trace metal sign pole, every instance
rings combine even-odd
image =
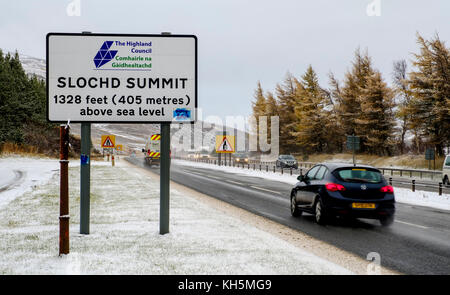
[[[353,165],[356,166],[355,159],[355,155],[356,141],[354,133],[352,138],[353,142],[353,149],[352,147],[353,153]]]
[[[161,235],[169,233],[170,192],[170,123],[161,123],[161,133],[160,152],[161,150],[160,161],[160,233]],[[170,32],[163,32],[162,35],[170,35]]]
[[[160,233],[161,235],[169,233],[169,220],[170,180],[170,123],[161,123],[161,152],[160,175]]]
[[[80,234],[89,234],[90,212],[90,158],[91,136],[91,123],[81,123],[81,151],[80,180]],[[91,31],[83,31],[82,34],[91,34]]]
[[[80,234],[89,234],[90,212],[90,157],[91,135],[91,123],[81,123],[81,155],[80,178]]]

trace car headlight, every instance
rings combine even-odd
[[[248,162],[248,159],[245,159],[245,162]]]
[[[238,158],[236,158],[236,161],[239,162],[241,160]]]

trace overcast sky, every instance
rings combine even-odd
[[[440,38],[448,43],[450,35],[450,0],[324,0],[297,1],[277,0],[161,0],[143,1],[81,0],[81,16],[68,16],[66,8],[74,0],[0,1],[0,48],[41,58],[45,58],[45,35],[49,32],[73,32],[90,31],[100,33],[148,33],[152,34],[169,31],[175,34],[196,34],[199,44],[199,104],[205,115],[249,115],[251,111],[251,102],[257,81],[261,81],[264,90],[274,91],[276,84],[282,81],[288,71],[299,77],[310,63],[317,72],[321,86],[328,87],[328,75],[331,71],[341,80],[350,66],[356,47],[367,48],[376,68],[381,70],[387,82],[391,83],[392,61],[400,59],[412,59],[411,53],[418,51],[415,35],[417,31],[427,38],[433,37],[435,33],[439,33]],[[366,7],[372,3],[369,15],[380,12],[379,16],[369,16]],[[381,4],[377,12],[376,1]]]

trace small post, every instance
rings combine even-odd
[[[415,192],[415,188],[416,186],[414,178],[412,181],[412,192]]]
[[[443,195],[442,194],[443,187],[443,183],[441,182],[439,182],[439,196]]]
[[[59,242],[59,255],[65,254],[69,254],[69,218],[70,220],[69,211],[69,203],[68,180],[68,167],[69,131],[69,125],[61,125],[60,128],[60,212],[59,221],[60,225]]]
[[[111,159],[112,165],[114,168],[115,164],[115,158],[113,154],[112,153]]]
[[[292,168],[290,168],[290,175],[292,175]]]
[[[392,177],[389,177],[389,185],[393,186],[392,185]]]
[[[266,165],[266,172],[268,172],[268,167],[270,166]]]

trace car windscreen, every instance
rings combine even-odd
[[[445,166],[450,166],[450,156],[447,156],[445,162]]]
[[[343,181],[348,182],[355,182],[374,183],[378,183],[382,182],[383,178],[380,171],[374,169],[364,168],[358,168],[348,167],[344,168],[336,169],[333,173],[334,175]]]
[[[295,160],[295,158],[293,156],[289,155],[281,155],[280,158],[286,160]]]

